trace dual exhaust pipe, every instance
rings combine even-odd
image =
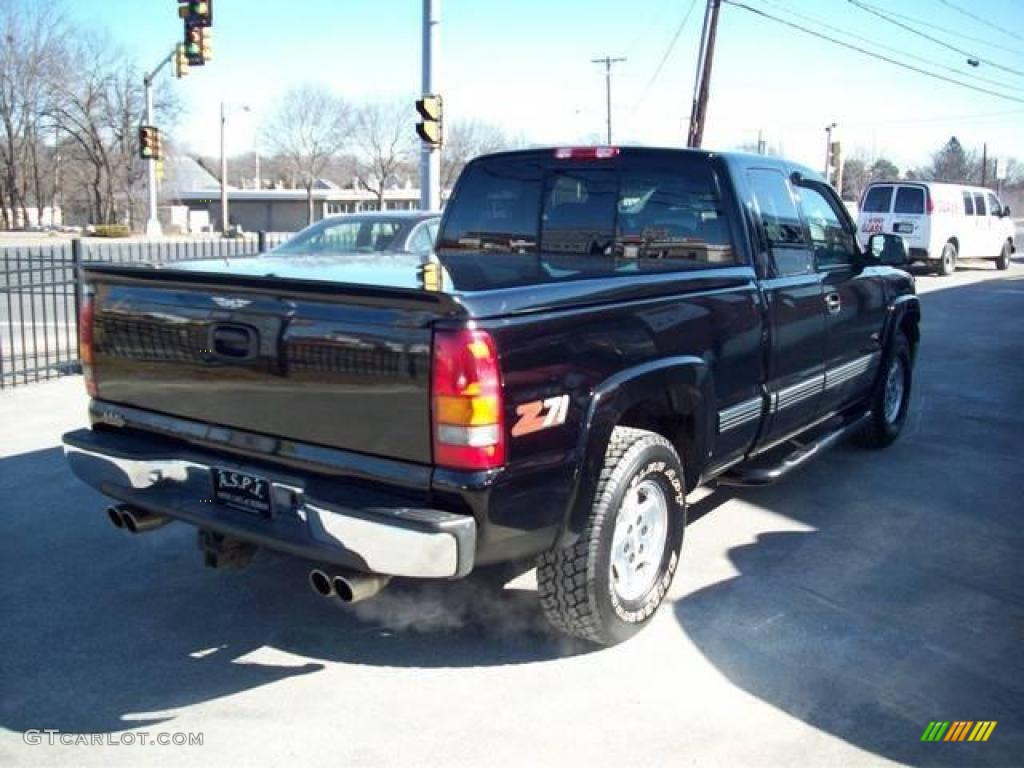
[[[134,535],[154,530],[171,522],[171,518],[124,504],[110,506],[107,510],[107,516],[116,528],[126,530]]]
[[[343,570],[325,570],[321,568],[314,568],[309,575],[309,583],[314,592],[323,597],[335,597],[345,603],[355,603],[372,597],[381,591],[390,582],[391,576]],[[115,527],[136,535],[158,529],[171,522],[172,518],[143,510],[127,504],[119,504],[108,507],[107,516]]]
[[[362,573],[351,571],[333,571],[329,572],[320,568],[314,568],[309,575],[309,584],[313,591],[323,597],[335,597],[345,603],[355,603],[372,597],[381,591],[389,582],[392,577],[383,575]]]

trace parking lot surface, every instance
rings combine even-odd
[[[192,529],[178,524],[134,538],[112,528],[103,512],[105,501],[69,475],[59,447],[60,433],[84,423],[86,398],[76,377],[0,393],[0,542],[0,762],[6,765],[301,764],[317,760],[350,766],[697,765],[1019,765],[1024,754],[1024,447],[1024,263],[1007,272],[997,272],[991,262],[966,263],[954,278],[918,277],[924,316],[911,417],[900,441],[881,453],[842,446],[772,488],[694,493],[681,570],[664,607],[648,629],[623,646],[597,650],[560,639],[544,629],[529,573],[497,595],[476,582],[432,585],[396,584],[371,601],[344,609],[311,594],[302,563],[266,554],[237,575],[203,570]],[[203,746],[26,745],[27,728],[104,734],[201,732]],[[921,735],[931,720],[995,720],[998,724],[986,743],[921,743]]]

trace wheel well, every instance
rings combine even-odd
[[[911,347],[911,353],[912,359],[914,358],[920,338],[919,322],[920,318],[919,312],[915,309],[908,309],[901,318],[899,324],[899,329],[907,339]]]
[[[958,238],[954,236],[949,238],[946,242],[953,244],[956,249],[958,255],[959,253],[959,242]]]
[[[693,411],[683,413],[670,405],[669,396],[663,398],[646,400],[633,405],[619,418],[618,426],[638,428],[657,433],[669,440],[682,460],[687,479],[687,487],[691,488],[695,480],[694,474],[698,471],[701,457],[696,455],[695,426]]]

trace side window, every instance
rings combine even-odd
[[[967,191],[963,191],[962,194],[963,198],[964,214],[966,216],[974,216],[975,212],[972,194]]]
[[[997,198],[993,194],[989,193],[987,196],[987,200],[989,208],[990,215],[1000,217],[1003,207]]]
[[[416,227],[407,244],[407,250],[412,253],[419,255],[429,254],[433,247],[433,241],[427,224],[421,224]]]
[[[981,216],[986,215],[986,209],[984,195],[980,193],[974,193],[974,199],[976,215]]]
[[[893,187],[888,185],[871,186],[865,196],[864,202],[861,211],[864,213],[889,213],[892,201]]]
[[[747,175],[770,251],[776,274],[782,276],[805,274],[814,271],[813,254],[807,247],[802,226],[788,181],[780,171],[768,169],[751,169]]]
[[[799,186],[800,207],[808,228],[818,267],[832,267],[853,265],[856,255],[856,248],[853,237],[838,215],[830,200],[815,188]]]

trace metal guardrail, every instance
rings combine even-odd
[[[77,312],[80,287],[79,266],[84,262],[124,263],[169,263],[177,261],[242,257],[255,255],[279,244],[288,238],[288,233],[260,233],[237,238],[221,239],[110,242],[78,239],[50,245],[0,246],[0,389],[56,378],[79,371]]]

